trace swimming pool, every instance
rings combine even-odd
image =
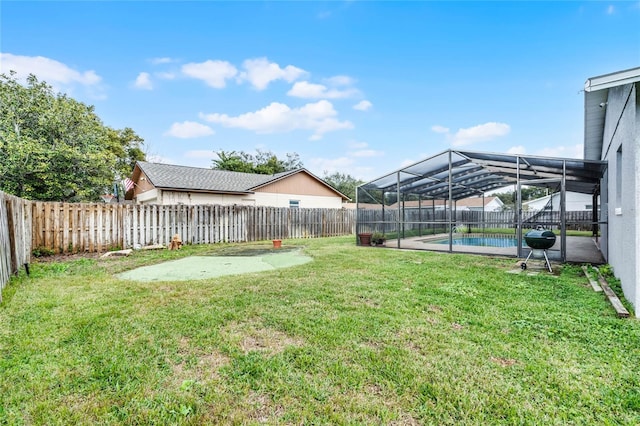
[[[514,248],[517,247],[517,239],[513,236],[460,236],[454,235],[452,243],[454,245],[484,247]],[[449,244],[449,238],[433,241],[424,241],[425,243],[434,244]],[[527,247],[523,239],[522,246]]]

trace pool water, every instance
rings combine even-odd
[[[517,247],[517,238],[510,236],[454,236],[452,243],[454,245],[468,246],[485,247],[493,247],[506,248]],[[432,244],[449,244],[449,238],[441,240],[433,241],[428,242]],[[523,239],[522,246],[526,248],[526,244]]]

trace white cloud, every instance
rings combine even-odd
[[[449,128],[443,126],[437,125],[435,125],[431,127],[431,130],[436,133],[449,133]]]
[[[0,72],[7,74],[12,70],[16,72],[19,79],[23,80],[27,78],[29,74],[35,74],[39,80],[44,81],[51,85],[57,91],[70,91],[74,87],[79,85],[91,90],[91,95],[98,98],[103,98],[102,88],[100,86],[102,79],[95,71],[91,70],[82,72],[72,68],[63,63],[43,56],[27,56],[15,55],[8,53],[0,53]]]
[[[560,146],[548,148],[544,148],[537,151],[536,155],[553,157],[576,158],[583,158],[583,144],[578,144],[571,146]]]
[[[518,154],[526,154],[526,149],[524,146],[520,145],[519,146],[515,146],[508,149],[506,153],[509,154],[515,155]]]
[[[361,111],[365,111],[369,110],[372,106],[372,104],[371,102],[367,100],[363,100],[353,106],[353,109]]]
[[[348,121],[340,121],[336,118],[337,113],[329,101],[322,100],[315,103],[310,103],[298,108],[291,108],[285,104],[274,102],[256,112],[250,112],[233,117],[226,114],[215,113],[211,114],[200,114],[200,117],[207,121],[220,124],[226,127],[239,128],[250,130],[260,134],[288,132],[299,129],[315,131],[310,139],[315,140],[321,139],[325,133],[342,129],[353,129],[353,124]]]
[[[480,142],[489,141],[501,136],[507,135],[510,131],[510,126],[504,123],[489,122],[487,123],[468,128],[460,128],[452,137],[451,145],[456,147],[468,145]]]
[[[176,78],[176,74],[172,72],[158,72],[153,74],[155,75],[155,76],[162,79],[168,80],[172,80]]]
[[[227,61],[213,60],[208,60],[201,63],[192,63],[184,64],[181,69],[184,74],[190,77],[204,81],[209,86],[215,88],[225,88],[227,80],[235,77],[238,73],[237,69]]]
[[[152,90],[153,86],[150,78],[150,74],[146,72],[141,72],[137,77],[134,83],[134,87],[139,89],[146,90]]]
[[[208,126],[195,122],[189,121],[185,121],[181,123],[173,123],[171,127],[165,134],[167,136],[171,136],[183,139],[196,138],[213,135],[216,132]]]
[[[328,78],[324,80],[328,85],[333,86],[350,86],[354,84],[355,84],[356,80],[351,77],[342,75],[338,75],[340,76],[336,76]]]
[[[348,143],[348,147],[352,149],[352,151],[348,152],[348,156],[355,158],[366,158],[383,156],[384,152],[368,148],[368,144],[365,142],[360,142],[352,141]]]
[[[440,125],[432,125],[431,130],[436,133],[445,134],[450,141],[452,146],[456,147],[468,145],[480,142],[490,141],[498,137],[506,135],[510,132],[510,125],[503,123],[489,122],[484,124],[479,125],[468,128],[460,128],[455,134],[451,134],[450,129]]]
[[[357,89],[349,88],[342,90],[333,88],[329,89],[326,85],[310,83],[306,81],[296,82],[292,88],[286,94],[290,96],[309,99],[336,99],[352,97],[360,93]]]
[[[291,65],[281,68],[277,63],[269,62],[267,58],[263,57],[262,58],[248,59],[243,62],[244,71],[239,76],[239,81],[249,81],[257,90],[264,90],[273,81],[281,79],[288,82],[292,82],[308,73],[301,69]]]
[[[348,147],[352,149],[363,149],[368,147],[368,144],[365,142],[361,142],[353,140],[348,142]]]
[[[172,58],[168,57],[158,57],[156,58],[152,58],[150,61],[151,63],[155,65],[171,63],[175,61]]]
[[[27,56],[15,55],[7,53],[0,53],[0,68],[4,74],[12,70],[16,71],[20,77],[25,77],[29,74],[35,74],[39,79],[44,80],[51,84],[55,82],[66,84],[77,83],[84,85],[94,85],[100,83],[102,79],[93,70],[82,72],[77,71],[58,61],[48,58],[40,56]]]
[[[615,9],[614,5],[609,5],[607,8],[606,13],[609,15],[611,15],[615,13]]]

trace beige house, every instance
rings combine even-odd
[[[305,169],[301,169],[270,175],[253,174],[183,166],[145,162],[136,162],[131,178],[134,183],[133,189],[127,192],[126,198],[140,204],[152,204],[173,205],[177,204],[194,205],[212,204],[225,205],[244,205],[301,208],[341,208],[343,201],[349,201],[348,197],[338,191]]]

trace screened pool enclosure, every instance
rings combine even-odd
[[[387,247],[490,254],[526,257],[530,250],[524,242],[523,235],[531,229],[542,228],[554,231],[559,238],[548,252],[550,258],[564,262],[574,254],[571,248],[574,238],[586,238],[595,249],[599,227],[606,226],[606,217],[600,216],[599,196],[601,180],[606,170],[606,162],[575,159],[449,150],[418,162],[359,186],[357,190],[357,219],[356,232],[358,241],[371,233],[374,239],[384,237]],[[522,187],[543,187],[551,197],[545,207],[535,210],[522,209]],[[501,188],[500,192],[513,191],[515,199],[512,208],[489,211],[486,206],[487,193]],[[566,211],[566,193],[591,194],[591,210]],[[567,236],[567,230],[584,231],[569,233],[583,236]],[[576,241],[584,245],[585,241]]]

